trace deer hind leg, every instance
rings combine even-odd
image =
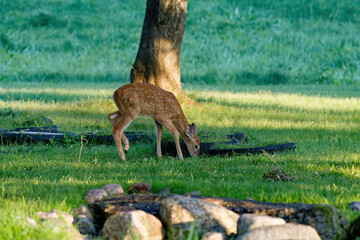
[[[179,159],[182,160],[183,160],[183,156],[180,145],[179,139],[179,135],[178,131],[170,119],[165,119],[163,120],[159,120],[172,134],[173,135],[176,146],[177,154]]]
[[[126,151],[129,147],[129,142],[125,135],[124,136],[123,132],[128,125],[136,118],[132,116],[127,116],[123,115],[119,112],[114,112],[116,113],[110,113],[108,117],[113,127],[112,128],[113,133],[118,152],[122,160],[125,160],[125,155],[123,151],[121,140],[122,138],[124,141],[125,145],[125,149]]]
[[[161,158],[160,157],[162,156],[161,147],[161,140],[163,129],[162,125],[155,119],[154,120],[155,128],[156,128],[157,144],[157,157]]]
[[[112,126],[114,126],[118,120],[121,115],[122,114],[118,111],[116,111],[114,112],[109,114],[108,117],[109,120]],[[128,151],[130,146],[129,145],[129,141],[125,134],[123,133],[121,136],[121,138],[124,143],[124,149],[126,153]]]

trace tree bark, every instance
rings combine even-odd
[[[178,95],[182,94],[180,71],[180,51],[183,35],[185,30],[187,11],[187,0],[147,0],[146,7],[146,12],[138,51],[135,62],[131,70],[131,83],[137,82],[150,83]]]

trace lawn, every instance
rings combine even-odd
[[[49,211],[54,208],[69,212],[84,202],[83,195],[88,190],[109,183],[120,183],[124,188],[141,181],[152,183],[154,193],[170,186],[174,194],[198,190],[204,195],[276,202],[324,203],[335,205],[349,220],[359,216],[347,208],[350,201],[360,201],[360,147],[359,142],[360,120],[360,37],[356,30],[360,23],[360,1],[268,1],[229,1],[190,2],[186,30],[182,46],[181,67],[185,93],[201,104],[181,103],[187,119],[197,124],[199,133],[203,135],[200,141],[224,141],[227,133],[244,132],[249,138],[248,147],[291,142],[296,142],[297,148],[295,152],[278,153],[270,157],[265,154],[187,158],[183,161],[169,157],[156,158],[155,143],[131,145],[126,161],[121,161],[114,146],[85,144],[79,161],[80,142],[22,145],[0,145],[0,239],[66,239],[68,237],[44,227],[33,229],[22,224],[22,219],[39,211]],[[114,90],[129,81],[129,72],[136,55],[145,9],[145,0],[128,2],[111,0],[103,1],[12,1],[0,0],[0,98],[0,128],[50,125],[43,117],[49,117],[61,130],[79,133],[89,132],[112,133],[106,115],[116,109],[111,97]],[[264,179],[262,175],[278,167],[292,178],[290,182],[275,182]],[[138,118],[128,129],[155,133],[152,119]],[[171,135],[167,130],[163,139],[171,139]]]

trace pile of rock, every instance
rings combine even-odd
[[[101,234],[104,239],[183,239],[194,238],[210,240],[234,239],[239,240],[282,239],[338,239],[355,238],[360,235],[360,217],[349,224],[332,205],[279,204],[256,202],[249,200],[243,201],[234,199],[216,198],[208,198],[201,196],[199,192],[194,192],[182,195],[171,194],[169,190],[165,191],[161,194],[151,194],[151,184],[141,183],[131,186],[128,190],[129,194],[125,194],[120,184],[108,184],[99,189],[92,189],[86,193],[84,198],[90,208],[83,205],[73,211],[73,215],[53,209],[50,213],[37,212],[37,216],[41,219],[41,223],[52,228],[56,231],[65,231],[73,239],[90,239]],[[354,211],[360,211],[360,202],[352,202],[349,207]],[[35,220],[27,217],[28,224],[37,227]]]
[[[112,184],[111,188],[107,185],[100,189],[92,189],[85,194],[85,199],[94,215],[95,224],[98,232],[102,232],[103,239],[163,239],[169,236],[173,239],[186,239],[189,235],[207,239],[227,239],[231,238],[239,240],[244,239],[339,239],[346,237],[344,227],[345,221],[341,221],[341,217],[336,209],[329,205],[310,205],[302,204],[297,208],[290,204],[282,208],[279,204],[275,207],[270,204],[259,205],[252,201],[248,204],[242,204],[247,201],[240,201],[240,205],[226,199],[214,198],[206,198],[193,193],[182,195],[175,195],[168,192],[164,194],[151,194],[151,184],[140,183],[130,187],[129,191],[135,194],[124,194],[121,186]],[[265,206],[265,210],[259,209]]]

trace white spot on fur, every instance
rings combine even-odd
[[[115,118],[116,118],[117,114],[114,114],[109,117],[111,120]]]

